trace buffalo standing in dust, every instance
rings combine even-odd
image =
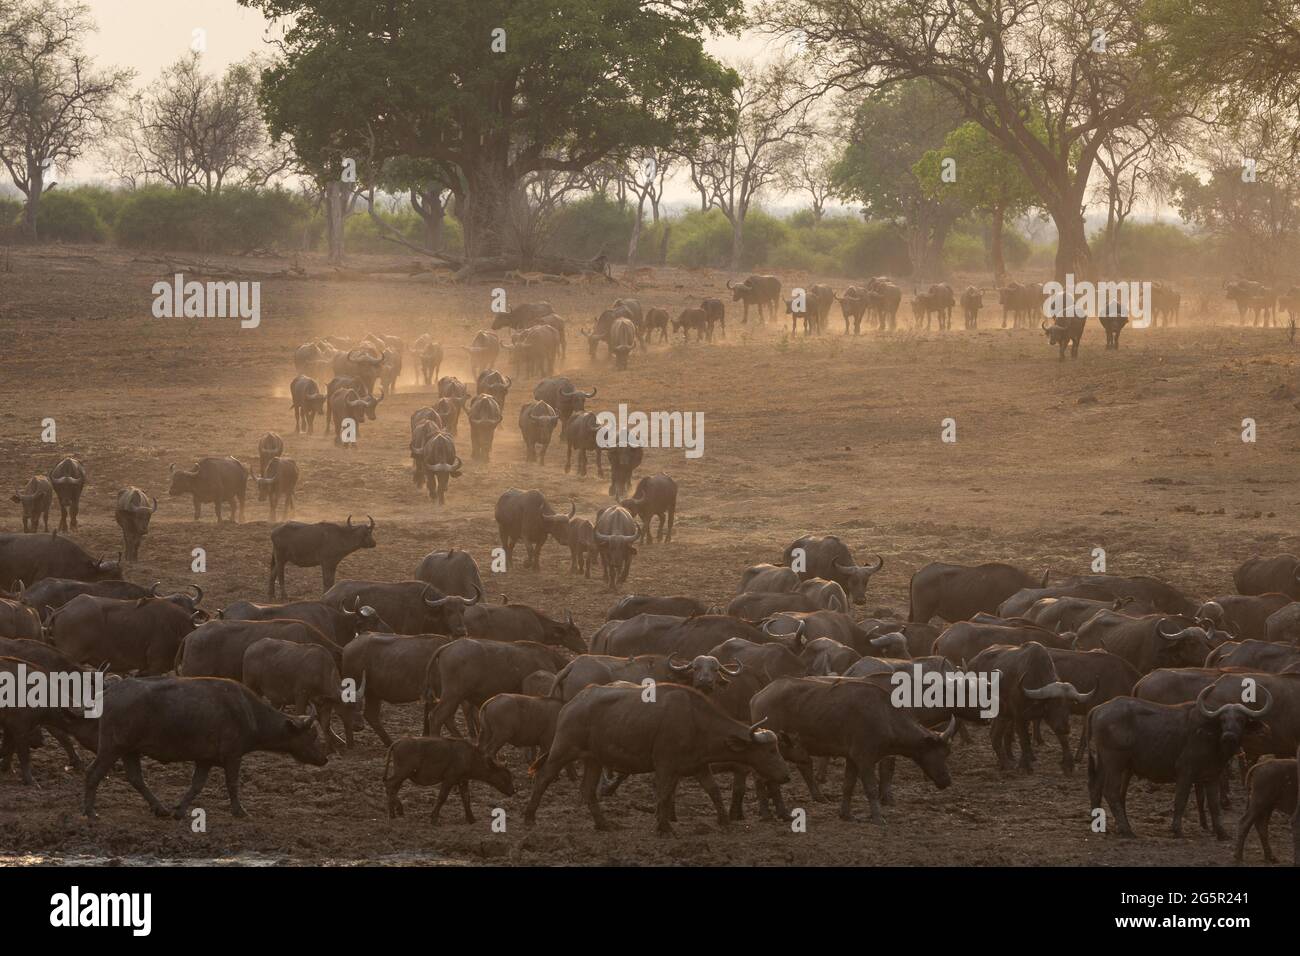
[[[968,620],[979,612],[994,614],[1005,600],[1024,588],[1047,586],[1048,572],[1044,572],[1040,582],[1025,572],[1008,564],[995,563],[967,566],[933,562],[914,573],[910,583],[910,621],[925,623],[936,615],[949,622]]]
[[[327,396],[320,392],[318,383],[313,379],[305,375],[298,375],[290,384],[291,399],[295,418],[295,433],[313,434],[315,417],[325,411]]]
[[[1249,772],[1246,779],[1248,794],[1247,804],[1237,828],[1234,860],[1242,862],[1245,842],[1252,827],[1258,832],[1266,863],[1275,862],[1269,842],[1269,824],[1272,813],[1276,810],[1288,816],[1295,815],[1297,808],[1297,759],[1269,759],[1256,764]]]
[[[566,424],[572,415],[585,410],[585,402],[597,396],[597,390],[594,386],[589,392],[580,390],[566,377],[553,377],[542,380],[534,389],[534,398],[547,404],[558,414],[562,425]]]
[[[497,641],[466,637],[439,648],[430,658],[424,680],[424,733],[448,723],[462,704],[470,704],[472,714],[489,698],[500,693],[520,693],[524,679],[539,669],[559,671],[566,659],[555,646],[528,641]]]
[[[1245,595],[1258,595],[1273,592],[1287,594],[1294,600],[1300,600],[1300,559],[1290,553],[1272,557],[1254,556],[1242,563],[1234,572],[1234,585],[1239,593]]]
[[[271,530],[272,553],[270,577],[268,584],[268,599],[275,600],[275,584],[278,580],[281,598],[286,600],[285,571],[288,565],[300,567],[320,567],[322,572],[322,588],[327,591],[333,586],[338,566],[346,556],[357,550],[376,547],[373,531],[375,524],[374,519],[368,516],[368,524],[364,526],[354,525],[350,514],[345,525],[330,521],[310,524],[294,521],[284,522]]]
[[[429,438],[420,452],[420,459],[417,465],[417,485],[422,475],[428,490],[430,500],[439,505],[444,504],[446,493],[452,479],[461,477],[462,473],[463,463],[457,452],[452,434],[446,431],[438,431]]]
[[[54,493],[53,486],[47,477],[39,475],[31,478],[23,488],[11,496],[11,501],[21,504],[23,531],[29,533],[38,533],[43,518],[45,530],[48,531],[48,517]]]
[[[641,536],[642,530],[628,510],[620,506],[601,509],[597,514],[594,533],[602,564],[604,578],[610,590],[614,590],[625,581],[630,570],[631,560],[637,553],[635,543]]]
[[[333,732],[331,725],[333,713],[338,712],[347,733],[347,746],[352,745],[352,715],[350,706],[344,703],[339,668],[327,650],[320,646],[286,641],[276,638],[263,638],[250,645],[244,652],[241,682],[279,710],[292,703],[301,713],[307,713],[309,706],[315,708],[328,752],[333,752],[345,742]]]
[[[139,551],[143,538],[147,535],[152,516],[158,509],[157,499],[153,497],[151,505],[150,498],[143,491],[135,487],[127,487],[120,492],[117,499],[115,511],[115,519],[122,531],[123,535],[126,560],[133,562],[139,559]]]
[[[806,535],[786,546],[782,563],[793,568],[796,549],[801,549],[803,558],[801,562],[802,569],[795,569],[801,581],[816,577],[837,582],[842,586],[855,604],[864,604],[866,600],[866,590],[872,576],[883,568],[883,558],[878,555],[876,565],[857,566],[849,549],[837,536],[831,535],[820,536]]]
[[[312,766],[324,766],[328,759],[317,737],[314,716],[289,717],[272,708],[239,682],[221,679],[197,678],[160,678],[144,680],[127,679],[108,686],[104,695],[96,759],[86,773],[84,811],[87,818],[94,819],[97,786],[119,760],[123,762],[128,782],[144,797],[156,816],[183,819],[214,766],[223,767],[233,817],[248,816],[239,799],[239,774],[243,755],[257,751],[284,753]],[[164,763],[183,761],[195,763],[191,786],[178,804],[170,810],[151,792],[143,777],[140,759],[143,755]]]
[[[265,475],[269,464],[271,460],[282,455],[284,450],[283,440],[278,434],[272,432],[265,434],[258,444],[259,473]]]
[[[961,302],[966,330],[976,330],[978,326],[978,314],[983,305],[983,293],[978,287],[968,286],[961,296]]]
[[[57,534],[32,536],[20,533],[0,534],[0,585],[11,591],[19,581],[37,582],[45,578],[60,578],[91,582],[122,579],[120,561],[95,558],[70,539],[60,538]]]
[[[523,542],[526,549],[524,568],[540,569],[540,552],[549,534],[563,542],[566,536],[570,519],[576,514],[576,503],[571,502],[571,512],[567,515],[557,515],[539,490],[520,491],[512,488],[501,495],[495,507],[495,518],[498,526],[501,543],[506,552],[507,567],[513,567],[513,551],[518,543]]]
[[[525,403],[521,408],[519,418],[519,426],[525,449],[526,461],[539,463],[544,466],[546,453],[560,417],[550,405],[542,400]]]
[[[928,730],[905,711],[892,706],[889,691],[860,679],[783,678],[777,679],[755,694],[750,703],[750,717],[772,730],[796,736],[810,755],[846,758],[846,769],[840,809],[840,819],[852,820],[852,799],[855,786],[861,781],[874,824],[883,824],[875,766],[889,756],[904,756],[914,761],[940,790],[952,784],[946,761],[957,725],[955,716],[941,734]]]
[[[341,674],[346,679],[351,679],[358,688],[358,703],[362,706],[364,719],[386,747],[393,742],[382,724],[382,705],[413,703],[422,700],[424,676],[433,653],[454,638],[437,634],[400,635],[396,634],[367,633],[360,635],[344,648]]]
[[[408,779],[418,785],[440,784],[440,790],[431,815],[431,822],[436,824],[441,809],[454,785],[460,791],[466,823],[475,821],[470,805],[469,784],[473,779],[485,782],[509,797],[515,793],[509,769],[491,760],[472,745],[462,740],[424,737],[404,737],[395,741],[388,751],[385,766],[384,779],[389,817],[404,815],[404,807],[397,793]]]
[[[303,621],[292,619],[252,620],[218,620],[206,621],[184,638],[176,655],[175,666],[178,677],[220,677],[235,680],[243,680],[244,653],[258,640],[273,638],[305,645],[319,646],[329,653],[337,668],[342,666],[342,649],[320,630]]]
[[[195,521],[200,520],[202,503],[213,503],[217,522],[221,522],[221,507],[223,503],[229,503],[232,522],[242,521],[249,472],[245,465],[231,455],[224,458],[208,457],[200,459],[192,469],[182,470],[170,466],[171,478],[168,494],[172,497],[187,495],[192,497]],[[236,504],[239,512],[236,518]]]
[[[160,675],[172,669],[182,640],[207,618],[207,613],[165,598],[149,597],[130,600],[83,595],[74,598],[51,614],[46,624],[51,643],[68,657],[94,667],[105,667],[116,673],[138,672],[142,675]]]
[[[70,525],[72,530],[76,530],[80,498],[85,487],[86,477],[84,466],[76,459],[69,457],[61,460],[50,471],[48,476],[51,482],[61,510],[60,531],[67,531]]]
[[[657,541],[671,543],[678,488],[675,480],[663,473],[641,478],[633,495],[620,501],[620,505],[636,517],[641,524],[642,534],[640,540],[644,543],[651,543],[651,519],[658,517]]]
[[[329,605],[322,601],[304,601],[281,604],[261,604],[245,601],[238,601],[224,607],[219,615],[220,619],[230,621],[240,620],[257,621],[280,620],[295,620],[304,622],[319,630],[338,646],[346,646],[361,632],[392,632],[391,628],[374,608],[357,603],[356,609]]]
[[[360,580],[345,580],[339,582],[323,596],[322,601],[336,608],[354,609],[363,606],[372,607],[395,632],[401,634],[445,634],[455,638],[467,634],[464,618],[466,608],[479,603],[483,597],[481,589],[476,589],[472,597],[443,593],[433,586],[422,581],[379,582]]]
[[[478,566],[472,555],[465,551],[452,548],[448,551],[434,551],[425,556],[417,566],[412,578],[431,584],[445,594],[468,594],[485,592]]]
[[[467,410],[467,418],[471,433],[471,456],[474,461],[489,462],[495,432],[503,419],[501,404],[490,394],[479,394],[472,399]]]
[[[291,515],[294,510],[294,495],[299,475],[296,463],[291,459],[280,456],[271,459],[262,477],[255,478],[259,501],[269,500],[269,519],[275,521],[279,503],[282,499],[285,504],[284,517]]]
[[[551,751],[544,756],[525,814],[525,824],[533,826],[542,797],[563,768],[575,760],[583,760],[582,798],[592,815],[597,831],[610,829],[596,797],[601,770],[625,774],[655,773],[658,833],[671,835],[676,787],[682,777],[693,776],[707,792],[715,808],[720,826],[730,821],[709,763],[746,764],[765,780],[779,785],[790,778],[775,733],[749,726],[726,715],[698,690],[669,683],[657,685],[655,705],[644,704],[641,686],[597,686],[584,689],[560,711]]]
[[[777,305],[781,300],[781,282],[779,277],[769,275],[763,276],[751,275],[741,283],[727,282],[727,287],[733,294],[733,301],[739,301],[743,303],[742,323],[747,323],[749,306],[753,305],[757,308],[759,324],[763,323],[765,308],[775,322]]]
[[[1088,772],[1090,806],[1100,809],[1103,796],[1113,812],[1120,836],[1135,837],[1126,812],[1126,794],[1133,776],[1159,783],[1176,783],[1172,829],[1175,836],[1182,836],[1182,817],[1193,785],[1201,785],[1207,796],[1214,831],[1220,840],[1228,837],[1222,825],[1219,787],[1224,768],[1240,748],[1242,736],[1256,728],[1272,707],[1267,697],[1256,710],[1233,701],[1211,709],[1204,700],[1215,688],[1207,686],[1194,702],[1168,705],[1127,697],[1118,697],[1092,710],[1085,722],[1084,734],[1089,743]]]

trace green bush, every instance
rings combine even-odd
[[[635,208],[630,204],[620,205],[612,199],[598,193],[565,205],[556,210],[548,226],[548,235],[544,246],[547,253],[581,259],[589,259],[603,252],[613,262],[624,262],[635,219]],[[646,225],[643,221],[639,250],[644,249]],[[640,258],[647,258],[642,251]]]
[[[149,187],[128,194],[118,213],[115,229],[116,240],[127,246],[242,254],[254,251],[301,247],[303,227],[309,216],[309,210],[301,199],[282,190],[226,190],[213,196],[194,190],[179,190],[163,187]]]
[[[1165,277],[1184,274],[1210,264],[1215,254],[1213,243],[1206,238],[1193,235],[1171,224],[1158,223],[1129,223],[1122,227],[1118,240],[1118,265],[1120,274]],[[1091,244],[1094,262],[1108,263],[1110,259],[1108,238],[1100,233],[1093,237]]]
[[[38,238],[43,241],[59,241],[79,243],[102,242],[107,238],[108,229],[93,205],[82,196],[72,191],[60,192],[56,190],[43,194],[37,206],[36,230]]]

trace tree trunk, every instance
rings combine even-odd
[[[992,269],[996,288],[1002,288],[1005,283],[1005,267],[1003,247],[1004,216],[1006,212],[1001,205],[995,205],[991,212],[990,235],[990,252]]]
[[[44,169],[37,163],[28,163],[28,184],[27,200],[24,211],[24,232],[28,239],[34,242],[38,240],[38,206],[44,191]]]
[[[344,226],[350,194],[354,187],[336,180],[328,183],[325,189],[325,206],[328,248],[328,261],[332,263],[342,263],[345,254],[344,239]]]
[[[635,211],[634,223],[629,241],[626,263],[629,268],[633,266],[637,252],[640,238],[645,200],[646,196],[642,195]]]
[[[665,222],[664,228],[661,235],[658,257],[658,264],[662,266],[666,265],[668,252],[669,242],[672,226],[671,222]]]
[[[743,243],[743,236],[744,222],[743,217],[738,211],[732,219],[732,247],[730,267],[733,271],[739,271],[742,267]]]
[[[505,173],[490,168],[473,173],[467,181],[463,204],[458,202],[458,214],[463,213],[461,220],[465,238],[466,259],[499,257],[506,254],[511,198],[514,192],[514,184],[506,182]]]

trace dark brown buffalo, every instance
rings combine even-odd
[[[495,432],[503,420],[501,404],[491,394],[479,394],[472,399],[467,407],[467,421],[470,427],[471,437],[471,458],[476,461],[487,462],[490,458]]]
[[[565,537],[571,556],[570,573],[582,573],[585,578],[590,578],[592,566],[599,556],[599,549],[596,542],[594,524],[587,519],[574,517],[569,519]]]
[[[230,680],[204,678],[125,679],[106,688],[99,730],[97,757],[86,773],[84,815],[94,819],[97,786],[120,759],[128,780],[146,800],[156,816],[182,819],[202,789],[212,766],[223,767],[233,817],[248,816],[239,799],[239,773],[243,755],[257,751],[284,753],[312,766],[324,766],[328,759],[318,740],[314,716],[288,717],[265,703],[244,685]],[[149,789],[143,778],[140,760],[142,755],[163,763],[194,762],[192,784],[177,806],[168,810]]]
[[[610,468],[610,478],[609,495],[617,500],[628,494],[635,469],[639,467],[644,457],[644,448],[627,444],[621,435],[619,442],[605,450]]]
[[[1072,597],[1047,597],[1037,601],[1022,615],[1025,619],[1060,633],[1066,631],[1076,631],[1100,610],[1123,611],[1130,615],[1143,613],[1154,609],[1146,608],[1135,608],[1132,602],[1127,598],[1107,599],[1095,599]]]
[[[1273,557],[1254,556],[1242,563],[1234,572],[1234,585],[1239,593],[1245,595],[1260,595],[1274,592],[1286,594],[1293,600],[1300,600],[1300,559],[1290,553]]]
[[[126,561],[138,561],[140,546],[149,529],[151,518],[158,508],[157,498],[150,499],[141,489],[131,486],[120,491],[116,501],[115,514],[116,522],[122,530]]]
[[[431,584],[445,594],[469,595],[476,592],[485,593],[478,566],[472,555],[465,551],[453,548],[447,551],[434,551],[426,555],[417,566],[412,578]]]
[[[551,748],[556,723],[563,701],[549,697],[521,694],[499,694],[486,701],[479,710],[478,721],[480,732],[478,750],[490,759],[495,759],[501,748],[507,744],[521,748],[539,748],[544,751]]]
[[[382,722],[382,705],[414,703],[422,699],[424,677],[430,659],[435,651],[454,640],[448,636],[431,634],[404,635],[381,633],[363,633],[343,649],[342,677],[353,681],[365,720],[386,747],[393,743]]]
[[[168,491],[170,497],[188,495],[192,497],[195,521],[201,517],[201,504],[213,503],[217,521],[221,523],[221,505],[226,502],[230,508],[232,521],[242,521],[249,470],[244,464],[231,455],[224,458],[208,457],[200,459],[191,470],[180,470],[171,465],[171,479]]]
[[[1066,350],[1069,346],[1072,359],[1077,359],[1078,351],[1086,323],[1086,316],[1059,316],[1050,326],[1045,320],[1040,324],[1046,335],[1049,345],[1059,346],[1059,361],[1064,361]]]
[[[545,465],[545,457],[560,417],[553,407],[541,400],[524,403],[520,410],[519,426],[526,453],[525,460]]]
[[[50,471],[48,476],[60,506],[61,516],[59,531],[76,530],[80,498],[85,487],[86,475],[83,465],[76,458],[66,457],[57,463]]]
[[[569,473],[575,451],[577,452],[577,473],[581,478],[587,475],[587,453],[591,452],[595,459],[598,475],[604,477],[603,459],[604,449],[597,440],[601,427],[596,413],[583,411],[575,414],[564,424],[562,436],[567,447],[565,466],[565,474]]]
[[[21,504],[23,530],[27,533],[37,533],[43,518],[45,531],[49,532],[48,523],[49,512],[54,494],[53,486],[46,476],[38,475],[29,479],[24,487],[11,496],[11,501]]]
[[[764,322],[764,313],[765,309],[775,321],[777,304],[781,301],[781,282],[778,276],[767,275],[751,275],[741,283],[734,283],[729,280],[726,287],[733,293],[733,301],[739,301],[743,303],[742,323],[747,323],[749,306],[753,305],[758,309],[758,323]]]
[[[889,692],[866,681],[853,679],[782,678],[773,681],[755,695],[750,704],[751,718],[771,730],[796,736],[809,755],[846,758],[846,769],[840,809],[840,819],[852,820],[852,797],[859,780],[869,803],[872,822],[883,824],[875,766],[889,756],[904,756],[914,761],[940,790],[950,785],[951,779],[946,762],[957,723],[954,717],[941,735],[926,729],[909,714],[891,705]]]
[[[739,663],[751,672],[761,672],[768,681],[785,676],[804,676],[808,672],[802,659],[782,643],[758,644],[742,638],[730,638],[708,651],[709,655],[724,663]]]
[[[274,600],[277,580],[282,600],[288,598],[284,579],[287,566],[321,567],[323,591],[333,588],[338,566],[345,557],[356,550],[374,548],[376,544],[373,533],[375,520],[368,516],[368,525],[354,525],[350,514],[346,523],[328,522],[307,523],[290,521],[278,525],[271,530],[272,553],[270,577],[268,584],[268,598]]]
[[[914,574],[910,583],[910,621],[925,623],[936,615],[949,622],[970,620],[978,612],[995,613],[1003,602],[1023,588],[1046,587],[1049,572],[1044,572],[1040,578],[1033,577],[1021,569],[1002,563],[988,563],[972,566],[936,563],[926,565]]]
[[[1122,657],[1144,674],[1161,667],[1200,666],[1222,635],[1217,634],[1212,623],[1183,616],[1159,613],[1132,617],[1113,611],[1102,610],[1089,619],[1078,633],[1077,648],[1081,650],[1100,648]]]
[[[338,666],[328,651],[320,646],[286,641],[276,638],[264,638],[247,647],[243,658],[242,682],[279,710],[292,703],[301,713],[307,713],[309,708],[315,708],[328,752],[333,752],[345,742],[331,729],[332,715],[338,713],[348,733],[348,746],[352,742],[350,705],[344,704],[342,683]]]
[[[1215,835],[1224,840],[1228,835],[1222,826],[1218,783],[1230,759],[1239,751],[1243,734],[1253,729],[1271,708],[1269,702],[1253,708],[1233,701],[1213,708],[1205,700],[1213,688],[1206,688],[1195,702],[1167,705],[1121,696],[1093,709],[1085,721],[1084,735],[1089,744],[1088,779],[1091,807],[1100,809],[1104,797],[1115,816],[1121,836],[1135,836],[1125,811],[1128,785],[1133,776],[1159,783],[1176,783],[1172,829],[1175,836],[1182,836],[1182,817],[1193,785],[1200,785],[1206,792]]]
[[[291,619],[277,619],[264,621],[241,621],[211,620],[199,626],[182,640],[174,662],[177,675],[187,677],[219,677],[242,681],[244,653],[256,641],[267,638],[322,647],[330,654],[337,668],[342,666],[342,649],[318,629],[305,622]]]
[[[971,673],[987,675],[998,672],[999,707],[991,731],[992,746],[1001,770],[1012,770],[1011,734],[1017,734],[1021,748],[1019,769],[1031,772],[1034,760],[1030,730],[1032,722],[1044,720],[1059,740],[1062,753],[1062,768],[1067,774],[1073,770],[1073,756],[1069,743],[1069,718],[1073,706],[1090,703],[1097,688],[1089,688],[1086,693],[1058,676],[1049,649],[1034,640],[1017,646],[995,645],[976,654],[966,667]]]
[[[788,567],[764,563],[749,567],[742,574],[742,580],[737,593],[770,593],[793,592],[797,590],[800,583],[800,576]]]
[[[783,643],[789,647],[797,647],[802,628],[788,637],[773,636],[748,623],[726,615],[706,614],[683,618],[669,615],[639,614],[625,621],[606,622],[591,639],[591,652],[618,655],[630,655],[647,653],[672,654],[687,658],[709,653],[711,649],[731,638],[741,638],[752,643]]]
[[[443,594],[439,589],[422,581],[381,582],[362,580],[343,580],[334,585],[320,600],[336,608],[354,610],[362,606],[370,606],[397,634],[422,634],[437,633],[457,637],[466,635],[464,611],[482,600],[482,591],[476,589],[471,597]]]
[[[630,570],[631,560],[637,553],[635,542],[640,538],[642,530],[628,510],[620,506],[601,508],[597,513],[594,531],[596,543],[601,560],[604,578],[609,590],[614,590],[625,581]]]
[[[813,612],[823,609],[821,605],[810,597],[798,592],[780,592],[774,593],[750,592],[740,594],[730,600],[726,608],[726,614],[752,622],[761,622],[774,615],[784,612]]]
[[[333,606],[322,601],[306,601],[281,604],[259,604],[238,600],[220,611],[219,617],[224,620],[296,620],[304,622],[319,630],[339,646],[345,646],[361,632],[392,632],[390,628],[374,608],[359,604],[355,609]]]
[[[7,775],[12,755],[16,753],[22,782],[30,787],[36,784],[31,768],[30,749],[40,738],[40,730],[43,726],[59,739],[74,766],[79,770],[81,765],[72,742],[73,735],[84,745],[93,744],[98,721],[72,709],[28,702],[20,706],[0,706],[0,737],[4,738],[0,751],[0,766]],[[54,686],[60,676],[33,660],[0,655],[0,680],[23,693],[35,676],[41,673],[47,686]]]
[[[300,373],[290,384],[292,407],[295,417],[295,434],[302,433],[313,434],[315,417],[325,411],[327,396],[321,393],[316,380]]]
[[[883,558],[878,556],[875,565],[857,565],[847,546],[835,535],[818,536],[806,535],[791,543],[784,551],[782,563],[795,569],[801,580],[818,577],[837,582],[842,585],[854,604],[864,604],[866,600],[866,590],[872,576],[883,568]],[[804,558],[802,571],[792,561],[796,549],[803,549]]]
[[[534,398],[549,405],[559,416],[562,426],[566,424],[574,414],[585,410],[585,402],[596,396],[598,390],[594,387],[589,391],[580,390],[566,377],[552,377],[541,380],[534,390]]]
[[[424,733],[448,723],[462,704],[468,704],[474,712],[489,698],[499,693],[520,693],[524,679],[540,668],[559,672],[566,659],[554,646],[530,642],[508,642],[463,638],[436,650],[431,657],[425,673],[424,690]]]
[[[1289,817],[1295,815],[1297,810],[1297,759],[1268,759],[1256,764],[1248,773],[1246,783],[1248,794],[1246,808],[1238,824],[1234,852],[1235,861],[1242,862],[1245,842],[1252,827],[1258,832],[1265,861],[1269,863],[1276,862],[1271,850],[1269,838],[1269,824],[1272,813],[1276,810]]]
[[[571,613],[566,610],[563,621],[553,620],[528,605],[512,604],[481,604],[465,609],[464,620],[469,636],[501,641],[538,643],[561,646],[580,654],[586,652],[587,647]]]
[[[285,505],[284,516],[292,514],[295,506],[294,495],[299,476],[297,464],[291,459],[280,456],[271,459],[262,476],[254,478],[257,489],[259,501],[269,501],[269,519],[274,523],[280,501],[283,500]]]
[[[1277,592],[1257,595],[1221,595],[1211,599],[1199,608],[1195,617],[1212,619],[1218,627],[1226,630],[1239,639],[1267,639],[1267,618],[1293,602],[1289,595]]]
[[[389,817],[404,815],[404,807],[397,793],[408,779],[417,785],[440,784],[439,794],[431,814],[431,822],[436,824],[441,810],[453,786],[459,789],[466,821],[471,823],[475,820],[470,805],[469,784],[473,779],[486,782],[505,795],[513,795],[515,791],[509,770],[487,757],[471,744],[461,740],[424,737],[403,737],[394,742],[389,749],[385,764],[384,779]]]
[[[1273,613],[1265,622],[1265,636],[1268,641],[1275,642],[1284,642],[1294,644],[1300,643],[1300,602],[1294,602]]]
[[[724,826],[730,821],[720,793],[709,769],[711,763],[745,764],[770,783],[781,784],[789,777],[775,733],[758,730],[728,716],[698,690],[670,683],[657,685],[655,703],[649,707],[642,701],[642,688],[622,686],[588,687],[562,708],[558,719],[552,749],[544,756],[525,814],[525,824],[532,825],[546,790],[565,766],[576,760],[583,760],[582,794],[598,830],[609,829],[596,797],[601,770],[623,774],[654,773],[657,799],[657,827],[660,834],[670,834],[676,788],[682,776],[692,776],[704,787],[715,807],[719,823]]]
[[[999,623],[959,622],[946,628],[934,642],[933,653],[943,656],[952,663],[959,666],[973,659],[980,652],[997,644],[1021,645],[1034,640],[1048,647],[1071,648],[1075,636],[1071,633],[1059,635],[1052,631],[1029,623]]]
[[[0,637],[35,639],[42,639],[42,619],[35,608],[16,600],[0,599]]]
[[[677,499],[678,486],[675,480],[667,474],[660,473],[640,479],[632,496],[621,500],[620,505],[631,513],[640,523],[642,530],[640,541],[647,544],[651,542],[650,523],[652,518],[657,517],[659,521],[657,536],[660,542],[671,542]]]
[[[1070,587],[1076,587],[1075,596],[1088,597],[1099,597],[1097,593],[1085,593],[1083,587],[1096,588],[1112,598],[1131,598],[1135,607],[1144,606],[1171,614],[1194,616],[1201,603],[1188,597],[1168,583],[1150,576],[1123,576],[1104,574],[1090,574],[1067,578],[1060,584]]]
[[[997,615],[1007,618],[1025,616],[1033,605],[1044,599],[1074,597],[1086,599],[1112,602],[1118,598],[1109,588],[1096,585],[1085,585],[1075,584],[1067,585],[1059,584],[1041,588],[1035,587],[1022,589],[1003,602],[996,611]]]
[[[557,515],[539,490],[522,491],[511,488],[501,495],[495,507],[495,518],[499,531],[501,543],[506,552],[507,567],[512,567],[514,547],[522,541],[526,549],[524,568],[540,569],[540,552],[549,534],[564,541],[570,520],[576,513],[576,503],[572,502],[569,515]]]
[[[163,598],[152,597],[128,600],[82,595],[74,598],[50,615],[47,624],[51,643],[70,658],[97,668],[105,666],[114,673],[138,672],[142,675],[164,674],[173,668],[182,640],[207,618],[206,612],[196,611]]]
[[[708,613],[720,613],[717,609],[703,601],[689,596],[680,596],[660,597],[644,595],[629,595],[622,598],[611,607],[606,616],[606,621],[615,621],[626,620],[639,614],[674,615],[684,617]]]

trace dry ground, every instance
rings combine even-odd
[[[1100,329],[1089,328],[1079,360],[1060,363],[1039,332],[1003,332],[989,309],[977,333],[843,337],[834,316],[829,334],[811,341],[730,318],[725,343],[656,345],[621,374],[604,360],[590,365],[576,328],[626,287],[508,287],[513,302],[545,297],[570,321],[572,347],[563,373],[601,390],[596,406],[705,412],[705,457],[687,461],[680,451],[649,450],[641,473],[670,472],[682,485],[675,543],[643,548],[627,584],[635,592],[729,597],[744,566],[778,558],[786,542],[808,530],[839,533],[860,555],[884,555],[872,602],[906,612],[908,577],[928,560],[1002,560],[1065,574],[1085,571],[1095,547],[1105,547],[1112,572],[1158,574],[1203,597],[1231,590],[1231,569],[1250,553],[1300,549],[1290,523],[1300,501],[1294,470],[1300,435],[1293,348],[1284,331],[1241,328],[1215,307],[1175,329],[1126,330],[1119,353],[1103,352]],[[79,539],[95,552],[117,553],[121,537],[110,513],[117,489],[130,482],[162,499],[133,581],[201,584],[209,607],[264,595],[268,552],[266,507],[250,499],[242,525],[193,522],[189,499],[166,499],[168,465],[215,453],[255,460],[257,438],[274,429],[302,470],[298,519],[374,515],[380,546],[344,562],[343,577],[407,579],[424,553],[453,545],[473,551],[483,566],[496,541],[492,507],[504,489],[540,487],[552,500],[575,496],[584,515],[606,502],[606,482],[564,474],[556,451],[545,468],[525,464],[515,419],[533,380],[516,382],[490,467],[469,465],[440,511],[412,486],[406,449],[408,415],[430,397],[406,375],[354,451],[337,451],[324,436],[294,436],[288,397],[292,348],[318,334],[435,333],[444,344],[465,344],[487,321],[490,286],[446,287],[414,282],[279,279],[263,283],[261,328],[242,331],[234,320],[152,319],[150,285],[170,272],[160,261],[112,252],[51,247],[14,251],[0,271],[0,487],[11,490],[67,453],[79,456],[90,472]],[[1139,841],[1090,834],[1084,776],[1063,777],[1050,745],[1035,775],[999,774],[983,732],[953,756],[954,786],[939,793],[906,764],[886,828],[838,821],[832,806],[813,805],[806,835],[751,820],[720,831],[695,783],[682,784],[677,839],[654,837],[649,780],[632,780],[607,806],[621,832],[597,835],[567,780],[554,786],[531,833],[521,825],[527,786],[518,754],[509,758],[521,791],[509,800],[476,786],[477,824],[463,824],[451,800],[437,830],[427,824],[432,791],[406,791],[408,817],[390,822],[384,811],[381,746],[367,730],[356,750],[317,770],[264,754],[246,760],[244,790],[252,820],[232,820],[216,773],[202,796],[209,831],[155,818],[121,778],[100,789],[101,820],[92,827],[79,817],[80,784],[50,748],[37,753],[38,790],[0,779],[0,857],[51,859],[689,864],[1228,864],[1231,851],[1192,825],[1182,841],[1167,835],[1172,788],[1135,784],[1130,802]],[[558,546],[547,545],[541,571],[490,575],[489,591],[557,613],[568,607],[589,635],[614,599],[597,581],[572,578]],[[702,295],[725,293],[723,272],[663,270],[634,296],[674,312]],[[189,768],[146,763],[146,776],[166,801],[184,790]],[[290,570],[291,597],[319,595],[316,571]],[[389,717],[390,731],[419,732],[413,706]],[[507,833],[489,832],[489,807],[507,809]],[[208,549],[209,572],[189,574],[193,547]],[[57,419],[58,445],[39,442],[43,418]],[[463,353],[452,353],[443,371],[468,377]],[[0,528],[19,529],[18,506],[6,503]],[[942,419],[956,419],[958,442],[940,443]],[[1258,442],[1242,443],[1242,418],[1258,421]],[[1285,821],[1275,821],[1276,843],[1286,847]],[[793,804],[807,805],[807,794],[795,783]],[[788,273],[786,286],[812,280]]]

